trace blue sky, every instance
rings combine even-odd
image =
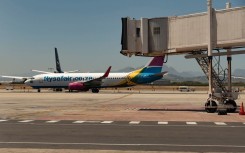
[[[48,68],[55,66],[54,57],[54,46],[58,49],[63,70],[72,70],[79,69],[83,72],[102,71],[106,70],[108,66],[112,65],[112,69],[117,70],[128,66],[133,67],[138,67],[144,65],[150,59],[147,57],[134,57],[129,58],[124,56],[119,53],[121,48],[120,42],[121,36],[121,17],[128,16],[132,18],[140,19],[140,17],[155,17],[179,15],[206,11],[206,0],[125,0],[121,1],[117,0],[0,0],[0,74],[9,75],[28,73],[31,69],[48,70]],[[170,56],[167,65],[173,67],[179,71],[201,71],[199,67],[194,60],[185,60],[183,56]],[[233,61],[233,69],[238,68],[245,68],[245,62],[243,62],[245,55],[238,56],[234,56]],[[219,9],[225,8],[226,0],[214,0],[213,3],[214,8]],[[245,0],[230,0],[232,7],[245,5]]]

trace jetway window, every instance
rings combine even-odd
[[[140,28],[136,28],[136,36],[139,37],[140,37]]]
[[[160,27],[154,27],[154,34],[160,34]]]

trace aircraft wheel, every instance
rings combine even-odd
[[[215,113],[217,110],[217,103],[216,102],[212,100],[213,101],[207,101],[205,104],[205,109],[207,113]]]
[[[42,89],[38,89],[38,92],[42,91],[40,90]]]
[[[93,88],[92,91],[92,93],[99,93],[99,89],[97,88]]]
[[[228,99],[224,101],[224,105],[226,105],[228,107],[227,110],[228,113],[234,113],[236,111],[237,107],[237,105],[235,101],[233,100]]]

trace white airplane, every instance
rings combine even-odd
[[[131,72],[125,73],[110,73],[110,66],[105,73],[56,73],[42,74],[36,75],[32,77],[17,77],[20,79],[25,79],[24,83],[27,85],[32,87],[38,89],[39,93],[41,88],[65,88],[70,90],[68,91],[87,91],[91,89],[93,93],[98,93],[100,88],[115,87],[126,87],[133,86],[138,84],[142,84],[149,83],[162,78],[167,72],[162,72],[162,68],[164,59],[164,56],[160,56],[156,57],[153,57],[151,61],[144,67],[140,69]],[[15,77],[13,76],[2,76],[5,77]]]
[[[58,54],[57,48],[55,48],[55,57],[56,67],[56,71],[53,72],[56,73],[72,73],[77,72],[80,70],[67,71],[67,72],[62,70],[61,67]],[[50,73],[54,73],[52,72],[43,71],[37,70],[32,70],[32,71],[41,73],[45,73],[49,74]]]

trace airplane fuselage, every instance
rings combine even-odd
[[[38,89],[38,92],[40,92],[40,88],[65,88],[70,90],[68,91],[87,91],[91,89],[93,93],[99,93],[99,88],[114,87],[124,87],[133,86],[137,84],[143,84],[150,83],[154,81],[162,78],[167,72],[162,72],[163,65],[165,56],[156,56],[151,59],[144,67],[127,73],[110,73],[111,66],[103,73],[63,73],[59,67],[59,73],[41,72],[45,74],[36,75],[32,77],[8,76],[1,76],[4,77],[17,79],[21,79],[25,84],[34,88]],[[56,62],[59,66],[59,62],[58,58],[56,58]]]
[[[104,74],[102,73],[55,73],[51,74],[42,74],[34,76],[33,79],[30,79],[25,82],[26,85],[39,89],[40,88],[68,88],[69,83],[76,82],[86,82],[100,77]],[[138,84],[142,84],[151,82],[161,78],[162,77],[147,77],[152,74],[150,73],[143,73],[137,76],[131,77],[130,73],[110,73],[109,76],[103,79],[101,85],[94,88],[116,87],[123,87],[132,86]]]

